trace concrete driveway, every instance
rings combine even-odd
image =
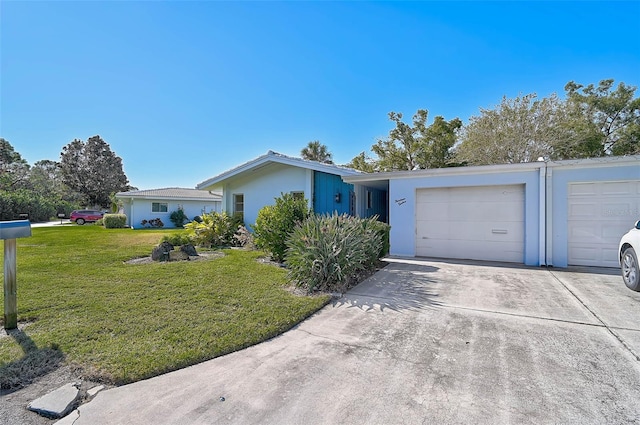
[[[387,267],[291,331],[259,345],[176,372],[99,393],[94,400],[60,422],[76,424],[430,424],[504,424],[513,423],[614,424],[640,423],[640,294],[627,290],[616,270],[598,269],[551,270],[481,263],[399,260],[391,260]]]

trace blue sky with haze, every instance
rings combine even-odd
[[[30,164],[43,159],[59,160],[60,149],[75,138],[85,140],[98,133],[122,159],[130,183],[138,188],[189,187],[270,150],[296,156],[309,141],[317,139],[328,146],[337,163],[346,163],[362,151],[370,152],[371,145],[393,127],[386,114],[391,111],[402,112],[407,120],[420,108],[429,109],[429,124],[436,115],[467,121],[483,108],[493,108],[505,97],[536,93],[541,97],[556,93],[564,98],[564,85],[572,80],[585,85],[609,78],[637,87],[640,81],[640,2],[456,2],[290,2],[120,1],[40,2],[3,0],[0,4],[0,132]]]

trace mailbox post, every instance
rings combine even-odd
[[[8,330],[17,328],[17,295],[16,272],[16,238],[28,237],[31,236],[31,228],[29,220],[10,221],[0,222],[0,239],[4,240],[4,328]]]

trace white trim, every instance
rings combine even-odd
[[[396,179],[404,179],[420,177],[478,174],[496,173],[520,171],[527,171],[544,167],[579,168],[590,168],[609,167],[613,165],[634,164],[638,164],[640,170],[640,155],[593,158],[568,160],[543,162],[533,162],[513,164],[502,164],[479,166],[456,167],[418,170],[385,172],[343,176],[343,180],[347,183],[363,183],[369,181],[376,181]]]
[[[347,183],[363,183],[369,181],[374,181],[398,179],[408,179],[437,176],[466,175],[473,174],[477,175],[482,174],[491,174],[509,172],[528,171],[538,169],[545,167],[545,162],[528,162],[530,163],[508,164],[503,164],[483,166],[455,167],[406,171],[399,171],[376,173],[372,173],[361,175],[355,175],[343,176],[343,180]]]
[[[638,165],[640,173],[640,155],[629,155],[627,156],[601,157],[597,158],[591,158],[567,160],[555,161],[549,161],[547,164],[548,167],[575,168],[591,168],[610,167],[614,165],[634,164]]]
[[[291,166],[343,176],[352,175],[358,175],[362,172],[353,169],[312,161],[305,160],[300,158],[289,157],[269,150],[266,154],[202,182],[197,185],[195,188],[201,190],[243,173],[256,170],[270,163],[278,163]]]

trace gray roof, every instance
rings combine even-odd
[[[194,200],[221,201],[221,194],[216,193],[212,193],[208,191],[188,188],[175,188],[167,188],[143,190],[139,190],[124,192],[120,192],[116,194],[117,197],[126,198],[157,199],[169,199]]]
[[[196,187],[199,188],[209,187],[222,181],[247,171],[251,171],[261,167],[268,163],[278,163],[327,173],[342,176],[361,175],[360,171],[345,167],[332,164],[323,163],[285,155],[269,150],[266,154],[238,166],[198,184]]]

